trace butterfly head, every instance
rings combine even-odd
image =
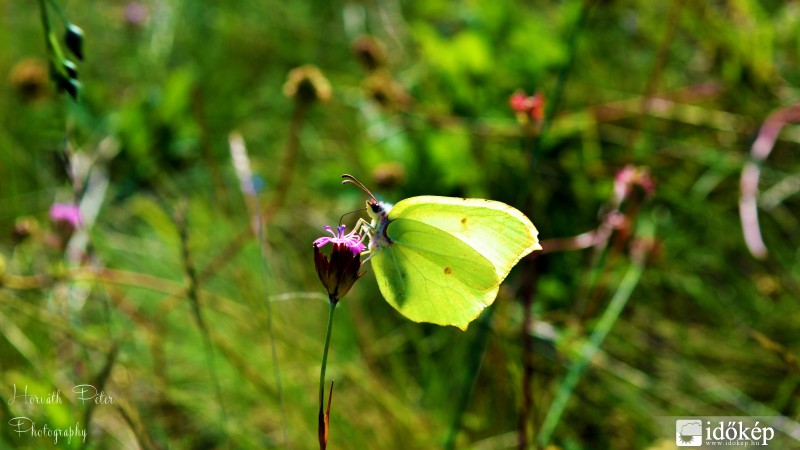
[[[367,231],[370,241],[369,247],[370,251],[377,251],[392,244],[387,234],[387,230],[390,220],[388,216],[392,208],[392,204],[378,201],[375,197],[364,185],[351,175],[345,174],[341,176],[344,178],[343,184],[354,184],[367,194],[369,198],[366,202],[366,210],[372,221]]]
[[[371,199],[366,202],[367,210],[368,214],[372,219],[376,219],[380,222],[388,221],[388,214],[392,207],[392,204],[378,201]]]
[[[343,184],[353,184],[358,187],[370,197],[366,202],[366,207],[368,215],[373,219],[381,223],[388,221],[388,214],[392,207],[392,205],[388,203],[378,201],[369,189],[368,189],[359,181],[351,175],[343,173],[342,178],[344,178]]]

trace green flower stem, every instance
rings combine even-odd
[[[330,309],[327,327],[327,331],[323,354],[321,366],[320,377],[319,392],[320,414],[323,414],[324,404],[324,396],[325,376],[328,352],[332,331],[334,315],[336,304],[333,300],[330,303]]]
[[[326,337],[320,374],[319,401],[318,430],[318,434],[320,450],[325,450],[327,446],[329,422],[330,405],[333,387],[333,383],[331,383],[331,392],[329,396],[327,411],[324,408],[324,393],[325,373],[326,369],[328,352],[332,331],[335,309],[338,299],[335,295],[329,295],[330,305],[330,309]]]

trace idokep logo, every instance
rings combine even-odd
[[[675,442],[677,447],[696,447],[709,448],[713,446],[724,446],[728,448],[749,448],[754,446],[765,447],[775,444],[781,449],[786,447],[781,445],[787,435],[784,430],[782,437],[776,435],[776,430],[769,423],[778,423],[776,418],[765,417],[715,416],[713,417],[696,417],[684,418],[670,417],[670,422],[675,424]],[[800,441],[800,426],[797,426],[796,434],[792,435],[796,441]],[[666,432],[667,422],[662,422]]]
[[[761,421],[746,420],[721,420],[712,422],[710,420],[706,422],[707,426],[706,431],[706,441],[721,442],[726,442],[725,445],[752,446],[768,446],[770,441],[775,437],[775,431],[773,427],[769,426],[759,426]]]
[[[701,419],[691,419],[687,420],[676,420],[676,446],[693,447],[700,447],[703,443],[703,423]]]

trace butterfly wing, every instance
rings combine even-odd
[[[492,263],[475,249],[460,239],[431,225],[402,217],[390,222],[386,232],[392,243],[378,252],[370,259],[383,297],[404,316],[418,322],[429,322],[441,325],[453,325],[465,330],[468,324],[478,316],[483,309],[494,301],[501,281],[498,276]]]
[[[538,231],[527,217],[515,208],[500,202],[490,200],[429,196],[420,196],[403,200],[394,205],[389,214],[389,219],[405,219],[417,221],[431,226],[459,239],[491,262],[495,270],[500,284],[519,260],[534,250],[541,249],[537,239]]]

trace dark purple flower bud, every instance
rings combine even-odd
[[[364,273],[358,273],[361,265],[360,258],[360,253],[354,252],[347,244],[333,243],[330,258],[326,257],[320,250],[317,244],[314,244],[314,260],[317,273],[320,280],[328,293],[331,303],[336,304],[351,288],[357,279],[361,277]]]

